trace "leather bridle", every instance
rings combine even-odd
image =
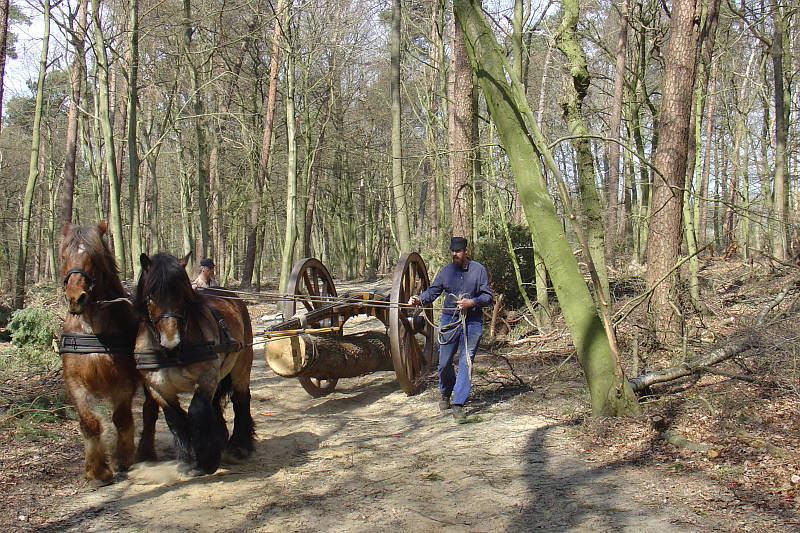
[[[65,274],[62,284],[65,289],[67,284],[70,277],[74,274],[79,274],[87,281],[88,285],[86,292],[88,293],[92,291],[96,283],[94,278],[90,274],[83,270],[78,268],[73,268],[68,270]]]

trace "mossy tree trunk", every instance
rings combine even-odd
[[[454,11],[464,33],[469,55],[503,145],[512,167],[522,203],[535,240],[541,247],[541,252],[549,272],[590,390],[593,414],[598,416],[607,415],[626,415],[639,413],[638,403],[617,362],[590,293],[584,281],[562,227],[544,180],[541,167],[536,163],[541,156],[553,160],[534,123],[519,82],[505,66],[505,59],[502,51],[482,16],[480,2],[476,0],[454,0]],[[511,86],[506,80],[511,77]]]
[[[610,302],[607,271],[605,263],[605,230],[603,222],[600,199],[595,182],[595,173],[591,145],[581,112],[583,103],[590,85],[590,77],[587,66],[585,54],[578,41],[576,33],[579,13],[579,5],[577,0],[562,0],[564,16],[555,36],[556,45],[567,58],[572,82],[567,83],[561,105],[570,135],[574,136],[571,142],[575,150],[578,175],[578,184],[581,196],[583,213],[586,222],[587,238],[590,254],[600,280],[602,295],[606,302]]]

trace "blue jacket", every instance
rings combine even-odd
[[[442,312],[443,315],[451,316],[459,312],[456,303],[459,296],[466,294],[466,297],[474,300],[475,306],[469,309],[467,316],[467,320],[482,320],[481,309],[492,303],[492,294],[488,279],[488,274],[484,266],[476,261],[469,259],[465,268],[458,267],[452,262],[441,268],[435,277],[433,284],[418,296],[424,305],[430,305],[444,292],[446,296]]]

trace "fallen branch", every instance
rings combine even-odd
[[[709,354],[703,357],[691,361],[687,361],[678,365],[664,370],[649,372],[628,380],[634,392],[639,392],[649,387],[654,384],[670,381],[687,376],[706,367],[714,365],[746,350],[757,345],[753,339],[748,337],[728,346],[713,351]]]
[[[755,377],[737,373],[729,372],[709,366],[705,366],[698,369],[712,374],[733,379],[735,379],[752,383],[759,383],[762,381]]]
[[[756,437],[750,434],[744,430],[739,428],[733,427],[732,430],[737,439],[746,445],[755,449],[765,451],[770,455],[777,458],[797,460],[797,456],[790,451],[775,445],[769,442]]]
[[[654,384],[670,381],[702,371],[710,371],[708,368],[757,345],[757,341],[751,335],[728,346],[713,351],[708,355],[691,361],[687,361],[673,367],[663,370],[649,372],[628,380],[634,392],[640,392]],[[782,302],[791,290],[795,287],[797,280],[790,280],[779,292],[759,313],[755,324],[759,328],[764,325],[768,313]],[[747,376],[729,375],[740,379],[750,380]]]
[[[553,330],[546,334],[529,336],[524,338],[509,342],[509,345],[513,346],[531,343],[542,340],[546,339],[550,340],[554,340],[559,338],[563,336],[563,333],[555,337],[549,338],[558,330]]]
[[[671,444],[676,447],[705,453],[712,458],[718,457],[720,453],[719,450],[712,446],[688,440],[675,430],[668,430],[663,433],[662,437]]]

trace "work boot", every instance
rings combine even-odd
[[[453,409],[453,413],[454,419],[458,422],[466,420],[466,416],[463,405],[454,404],[452,407]]]
[[[441,399],[440,397],[439,405],[440,411],[445,411],[451,408],[451,406],[449,394],[442,394]]]

